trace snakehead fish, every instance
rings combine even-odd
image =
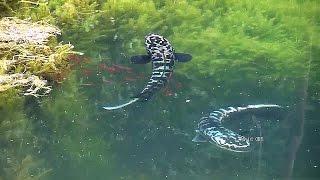
[[[280,110],[282,107],[278,105],[272,104],[260,104],[256,105],[248,105],[244,107],[230,107],[223,109],[216,110],[211,113],[207,116],[201,118],[196,131],[196,135],[192,141],[195,142],[209,142],[216,145],[221,148],[231,151],[238,152],[246,152],[250,151],[250,144],[249,139],[236,133],[231,130],[226,128],[222,125],[228,117],[232,115],[236,115],[241,112],[248,112],[253,114],[263,109],[265,111],[270,111],[274,109]]]
[[[146,101],[150,99],[155,93],[165,86],[167,82],[173,71],[175,61],[180,62],[186,62],[191,60],[192,56],[188,54],[180,53],[175,53],[175,50],[167,39],[160,35],[151,33],[145,37],[145,46],[147,51],[147,55],[139,55],[131,57],[131,62],[135,64],[145,64],[151,61],[152,65],[152,74],[149,80],[145,86],[143,90],[126,103],[115,106],[104,106],[103,108],[107,110],[112,110],[121,108],[131,104],[138,101]]]

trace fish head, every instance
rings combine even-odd
[[[148,53],[152,60],[167,59],[174,59],[174,50],[170,43],[167,39],[162,36],[158,34],[153,33],[149,33],[145,38],[145,43],[146,49]]]
[[[250,144],[249,139],[234,132],[228,129],[221,126],[212,126],[214,127],[205,128],[207,129],[203,130],[203,134],[208,137],[209,141],[210,142],[223,149],[236,152],[247,152],[251,150],[250,148]]]

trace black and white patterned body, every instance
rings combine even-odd
[[[149,80],[143,90],[129,101],[127,103],[121,104],[117,106],[104,106],[103,108],[107,110],[112,110],[121,108],[131,104],[138,101],[146,101],[150,99],[161,87],[165,86],[167,82],[173,71],[174,61],[183,62],[187,62],[191,60],[192,56],[188,54],[180,53],[175,53],[173,48],[168,40],[158,34],[150,33],[145,38],[145,44],[147,52],[147,55],[137,55],[131,57],[131,62],[135,64],[145,64],[151,61],[152,65],[152,74]]]
[[[222,126],[226,118],[232,115],[242,112],[253,112],[258,109],[270,110],[274,108],[278,109],[282,106],[271,104],[260,104],[258,105],[250,105],[243,107],[230,107],[223,109],[216,110],[211,113],[207,116],[201,118],[196,131],[196,135],[193,140],[195,142],[209,142],[216,145],[221,148],[232,151],[237,152],[245,152],[250,151],[250,144],[249,139],[234,132],[233,131]]]
[[[174,49],[170,43],[167,39],[159,35],[153,33],[148,35],[145,38],[145,44],[147,52],[151,59],[152,67],[152,74],[147,84],[141,92],[136,96],[134,96],[141,99],[142,101],[150,99],[151,96],[162,87],[166,85],[167,82],[173,71],[175,57],[174,53]]]

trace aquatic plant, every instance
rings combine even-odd
[[[54,143],[47,144],[52,156],[46,160],[58,164],[52,169],[59,174],[67,173],[79,179],[84,179],[98,171],[107,174],[113,167],[120,171],[110,173],[116,178],[134,179],[145,178],[164,179],[166,175],[174,179],[189,177],[196,179],[210,178],[227,174],[244,176],[257,171],[256,162],[251,163],[258,158],[261,170],[259,176],[266,179],[271,176],[279,177],[277,161],[268,162],[268,159],[284,159],[285,148],[279,152],[278,148],[286,145],[287,131],[285,127],[280,138],[276,133],[280,125],[268,125],[276,129],[270,133],[273,145],[263,150],[269,153],[246,155],[232,155],[215,150],[210,146],[206,147],[193,145],[188,135],[193,129],[197,115],[206,111],[210,107],[219,107],[225,104],[232,104],[260,102],[270,102],[289,105],[297,102],[296,93],[297,80],[306,77],[308,69],[307,64],[312,60],[310,74],[310,98],[317,102],[319,98],[319,38],[319,22],[318,18],[319,2],[312,0],[301,1],[297,0],[283,1],[270,0],[262,1],[246,0],[242,1],[226,0],[193,1],[189,0],[172,1],[112,0],[105,1],[83,0],[57,0],[45,1],[31,0],[18,3],[7,3],[6,12],[0,12],[22,18],[30,18],[35,22],[44,19],[52,24],[59,26],[62,32],[62,39],[76,44],[76,50],[86,52],[92,61],[86,65],[81,65],[81,69],[92,74],[89,78],[81,73],[72,73],[69,80],[53,93],[53,99],[47,99],[39,110],[46,121]],[[98,111],[100,104],[113,98],[126,99],[140,89],[147,77],[136,74],[123,73],[115,74],[100,68],[98,64],[109,66],[115,63],[124,64],[147,75],[149,71],[146,67],[130,65],[128,59],[131,55],[144,54],[143,36],[150,32],[157,32],[168,38],[179,52],[187,52],[193,55],[193,61],[178,66],[175,70],[174,81],[169,87],[177,81],[182,83],[183,89],[173,89],[172,96],[164,98],[165,94],[159,94],[152,103],[143,104],[118,112],[107,113]],[[137,78],[133,83],[122,81],[125,76]],[[23,73],[25,64],[18,68],[10,67]],[[31,68],[41,74],[42,66]],[[1,66],[6,67],[7,61],[2,61]],[[86,86],[81,86],[82,82],[88,82]],[[49,70],[55,69],[48,65]],[[106,163],[110,160],[112,165]],[[164,157],[163,152],[168,152]]]
[[[71,44],[64,44],[66,45],[58,44],[54,39],[56,35],[61,33],[59,29],[44,22],[45,21],[34,23],[13,18],[3,18],[0,22],[0,51],[1,49],[0,58],[0,91],[4,91],[10,88],[22,86],[23,87],[30,87],[22,94],[26,95],[41,96],[47,94],[51,91],[51,87],[48,85],[47,80],[58,80],[55,76],[69,70],[67,55],[73,53]]]
[[[259,90],[261,86],[272,88],[276,95],[282,92],[293,92],[294,86],[294,79],[304,76],[306,69],[304,65],[308,58],[310,35],[317,34],[316,21],[317,3],[313,1],[305,1],[301,3],[297,1],[283,2],[279,3],[272,0],[264,2],[256,2],[249,0],[239,2],[235,1],[223,1],[193,2],[185,0],[179,1],[166,1],[162,2],[137,0],[129,2],[125,0],[100,2],[101,1],[79,1],[51,1],[46,5],[45,3],[36,5],[24,3],[30,7],[25,15],[22,11],[16,14],[26,16],[31,14],[33,18],[45,18],[59,25],[64,33],[63,38],[77,43],[77,48],[88,53],[98,61],[99,54],[109,56],[107,62],[128,63],[127,59],[129,55],[144,53],[143,36],[150,32],[158,32],[169,38],[178,51],[191,53],[194,57],[192,61],[179,67],[176,72],[187,76],[196,83],[198,79],[207,78],[216,87],[220,85],[221,93],[217,87],[214,93],[230,96],[244,92],[242,91],[253,92]],[[256,89],[239,89],[238,83],[251,87],[255,85]],[[262,96],[251,93],[251,97]],[[313,38],[316,45],[319,38]]]
[[[114,166],[113,155],[109,152],[110,144],[113,143],[108,141],[100,134],[108,133],[108,129],[100,129],[97,125],[97,123],[101,122],[101,118],[97,115],[99,109],[82,92],[83,87],[77,77],[75,72],[70,74],[68,79],[62,83],[60,87],[53,90],[50,98],[44,100],[42,106],[39,110],[31,110],[32,114],[34,114],[39,118],[44,119],[47,128],[51,133],[48,134],[46,131],[39,134],[51,140],[50,142],[44,140],[44,143],[49,143],[47,150],[52,156],[45,160],[54,164],[53,171],[58,174],[64,174],[67,176],[77,177],[79,179],[86,179],[91,178],[100,179],[106,176]],[[93,175],[98,170],[105,173],[103,175],[99,174]],[[75,176],[74,172],[78,172]]]
[[[44,161],[36,160],[30,155],[28,155],[24,158],[23,158],[21,162],[14,162],[11,158],[9,167],[5,168],[6,179],[15,180],[40,180],[44,178],[50,173],[51,169],[48,169],[40,168],[43,162]]]
[[[35,152],[39,152],[43,149],[38,141],[38,137],[35,136],[34,131],[33,123],[26,116],[23,110],[25,99],[22,97],[16,95],[18,90],[14,89],[9,89],[4,93],[0,93],[0,112],[1,116],[0,121],[0,145],[1,143],[0,158],[1,163],[0,166],[0,172],[2,180],[24,180],[22,179],[36,180],[48,175],[50,168],[48,168],[40,157],[35,156],[31,155]]]
[[[16,95],[22,90],[24,95],[31,95],[37,97],[47,94],[51,91],[51,87],[48,83],[48,80],[58,80],[55,76],[61,72],[69,70],[67,59],[67,55],[73,52],[70,44],[63,45],[56,42],[55,37],[61,31],[55,27],[51,26],[43,21],[34,23],[14,18],[2,18],[0,21],[0,109],[1,115],[0,126],[1,138],[0,136],[1,148],[1,174],[3,179],[29,179],[31,180],[43,178],[50,170],[46,168],[41,158],[29,155],[36,151],[41,152],[41,145],[38,144],[38,138],[33,133],[34,128],[32,122],[26,116],[23,110],[25,99]]]

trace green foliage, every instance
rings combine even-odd
[[[31,156],[33,155],[35,149],[39,148],[38,138],[33,133],[33,125],[30,121],[26,116],[23,109],[24,102],[24,98],[18,96],[18,90],[11,89],[5,92],[0,94],[0,112],[1,116],[0,121],[0,142],[1,146],[0,157],[1,164],[0,165],[0,171],[1,177],[5,180],[37,180],[44,177],[48,175],[49,169],[45,168],[44,162],[40,158]]]
[[[16,0],[11,0],[9,1],[5,0],[1,0],[0,3],[0,17],[9,16],[13,16],[15,8],[16,9],[18,9],[19,5],[19,2]]]
[[[36,19],[45,18],[58,24],[66,34],[63,36],[68,40],[78,42],[78,48],[92,54],[98,54],[110,48],[117,42],[123,52],[132,54],[137,51],[143,52],[142,37],[149,32],[157,32],[169,37],[178,51],[190,52],[194,57],[192,62],[185,65],[181,73],[191,72],[198,76],[210,76],[217,77],[224,73],[226,69],[237,74],[245,74],[253,80],[257,72],[261,73],[263,79],[272,75],[272,80],[278,80],[282,78],[299,77],[303,76],[306,70],[304,65],[307,61],[306,57],[310,38],[310,34],[316,34],[318,30],[316,26],[317,1],[284,1],[280,2],[272,0],[260,2],[250,0],[240,1],[224,1],[220,0],[210,1],[167,1],[161,2],[135,0],[131,1],[124,0],[103,2],[89,0],[83,1],[69,0],[51,1],[47,4],[39,2],[37,6],[23,12],[18,12],[19,15],[30,16]],[[90,48],[95,43],[94,49]],[[262,64],[259,68],[256,64]],[[241,66],[245,69],[237,69]],[[298,68],[302,70],[296,72]]]
[[[7,176],[6,178],[12,180],[39,180],[43,179],[47,177],[51,170],[49,169],[50,170],[40,168],[42,165],[43,161],[37,160],[34,159],[31,155],[27,155],[21,162],[18,162],[10,161],[10,168],[6,168],[5,171],[5,172]]]
[[[64,164],[59,164],[53,171],[71,175],[76,171],[78,179],[87,179],[91,177],[94,178],[95,176],[88,177],[88,173],[91,174],[98,170],[105,173],[104,174],[110,173],[110,169],[113,167],[112,163],[113,159],[109,150],[110,143],[107,141],[97,133],[98,129],[96,123],[98,119],[96,115],[98,109],[90,104],[86,96],[81,93],[81,87],[77,81],[75,74],[73,73],[66,82],[63,83],[63,89],[57,89],[53,94],[53,99],[47,99],[44,103],[40,113],[40,117],[46,118],[48,127],[53,133],[50,138],[54,142],[48,147],[53,156],[50,160],[63,162],[63,160],[67,159],[71,162]],[[65,172],[65,168],[68,168],[68,172]],[[97,177],[102,178],[97,175]]]
[[[58,25],[62,30],[64,39],[75,43],[77,50],[84,52],[97,59],[101,55],[110,57],[102,62],[113,63],[128,63],[127,59],[123,58],[135,54],[144,54],[143,36],[150,32],[157,32],[169,38],[177,51],[190,53],[193,57],[192,61],[178,67],[176,73],[187,76],[199,88],[207,88],[200,81],[204,78],[208,79],[215,88],[214,93],[218,96],[224,95],[233,98],[238,97],[244,91],[250,92],[251,98],[259,97],[266,92],[272,91],[276,94],[292,96],[288,92],[292,93],[295,86],[294,79],[304,77],[309,69],[305,65],[309,62],[310,38],[314,39],[312,44],[319,44],[316,36],[319,32],[317,16],[318,5],[317,1],[280,1],[271,0],[260,2],[249,0],[239,2],[218,0],[206,1],[189,1],[185,0],[179,1],[129,1],[125,0],[115,1],[110,0],[105,2],[88,0],[84,1],[64,0],[35,5],[23,3],[29,7],[27,12],[16,12],[25,17],[30,16],[35,19],[48,16],[46,19]],[[261,91],[262,85],[265,91],[255,95],[254,92]],[[42,5],[48,7],[43,9]],[[206,89],[207,92],[212,90]]]
[[[245,0],[241,1],[231,0],[209,0],[205,1],[183,0],[166,0],[162,1],[144,0],[109,0],[105,1],[83,0],[59,0],[41,1],[25,1],[11,5],[10,13],[23,18],[44,19],[58,26],[62,31],[62,39],[73,43],[78,51],[85,52],[92,60],[89,65],[82,65],[80,70],[92,70],[94,75],[86,77],[78,72],[79,79],[74,73],[53,95],[51,99],[45,100],[40,109],[41,118],[46,120],[52,142],[46,142],[51,156],[46,160],[58,164],[52,169],[59,174],[67,173],[79,179],[89,179],[88,175],[95,176],[95,169],[101,174],[90,179],[104,179],[103,175],[114,175],[118,178],[133,179],[146,178],[150,176],[162,178],[165,173],[177,174],[173,177],[184,179],[188,175],[197,179],[232,173],[237,175],[239,171],[229,172],[230,168],[240,171],[242,177],[258,168],[246,166],[252,158],[247,155],[231,155],[207,145],[199,147],[191,143],[193,129],[201,114],[207,111],[209,105],[219,107],[224,104],[240,103],[269,102],[289,105],[296,100],[296,79],[310,78],[310,100],[319,101],[319,38],[319,2],[312,0],[263,1]],[[125,84],[121,78],[129,74],[124,73],[114,74],[98,69],[98,63],[109,65],[114,63],[129,64],[127,56],[145,53],[143,37],[150,32],[160,33],[171,41],[177,52],[185,52],[193,55],[192,61],[184,64],[177,63],[174,80],[183,82],[183,89],[176,88],[176,95],[165,97],[161,91],[152,102],[140,105],[143,108],[134,108],[112,113],[99,111],[100,104],[129,97],[141,87],[146,78]],[[23,104],[19,101],[7,97],[8,109],[20,108],[17,114],[15,110],[7,110],[4,117],[20,119],[25,124],[27,119],[22,112]],[[261,176],[267,178],[275,168],[262,158],[262,169]],[[286,144],[285,135],[270,138],[277,138],[278,148]],[[93,86],[83,88],[80,83],[94,80]],[[31,125],[21,126],[25,133]],[[8,131],[6,137],[15,137]],[[0,128],[7,128],[3,123]],[[276,134],[276,130],[268,134]],[[111,172],[117,168],[119,172]],[[141,173],[142,168],[147,175]],[[187,104],[186,99],[192,100]],[[129,65],[135,69],[136,65]],[[265,149],[271,151],[273,147]],[[168,152],[164,157],[163,152]]]
[[[59,29],[42,21],[34,23],[29,21],[22,20],[15,18],[1,18],[0,23],[0,91],[5,91],[10,88],[14,88],[18,86],[23,87],[28,87],[29,89],[25,90],[24,95],[28,95],[41,96],[50,92],[51,91],[51,87],[47,85],[47,79],[59,81],[58,76],[62,77],[64,75],[70,70],[67,59],[69,54],[76,53],[72,51],[73,46],[69,44],[62,45],[57,43],[56,39],[56,35],[60,33]],[[38,91],[45,91],[42,93]]]

